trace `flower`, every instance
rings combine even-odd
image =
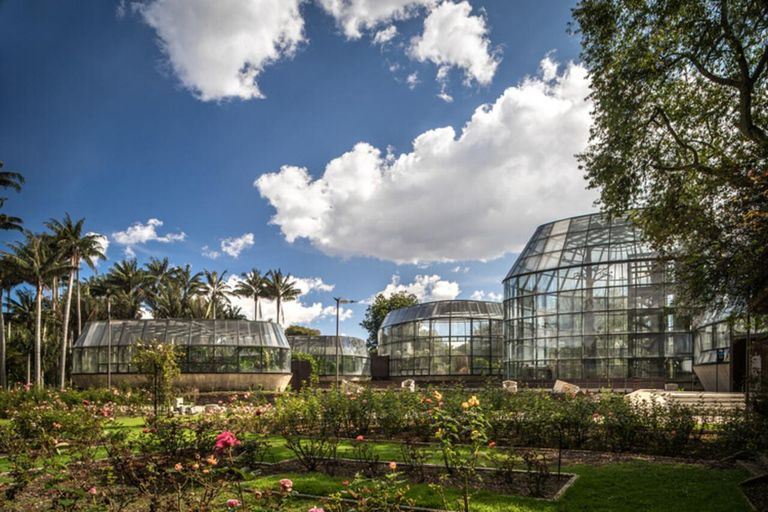
[[[215,465],[219,462],[218,461],[213,455],[210,455],[206,460],[207,463],[211,465]]]
[[[346,480],[342,482],[343,483],[341,484],[346,486],[350,484],[351,483],[347,480]]]
[[[480,405],[480,403],[476,396],[473,395],[468,401],[468,405],[472,407],[475,407]]]
[[[463,402],[462,404],[462,408],[467,409],[469,408],[469,406],[468,402]]]
[[[240,504],[239,500],[235,499],[230,499],[226,501],[227,507],[238,507]]]
[[[324,509],[319,507],[313,507],[309,509],[308,512],[324,512]]]
[[[193,469],[194,470],[198,470],[200,466],[198,465],[200,464],[195,463],[195,465],[194,463],[192,467]]]
[[[174,467],[176,471],[181,471],[183,467],[181,463],[177,463]]]
[[[393,461],[389,463],[389,468],[393,470],[395,470],[397,467],[397,463]]]
[[[360,442],[364,440],[364,439],[363,435],[358,435],[356,439],[356,441],[359,441]]]
[[[289,479],[281,479],[279,483],[281,487],[281,491],[289,493],[292,491],[293,482]]]
[[[434,391],[433,395],[434,397],[437,401],[441,401],[443,397],[443,395],[438,391]]]
[[[490,442],[489,444],[489,448],[494,448],[496,446],[496,442]]]
[[[216,437],[216,441],[214,449],[219,455],[226,449],[236,445],[240,445],[241,443],[235,436],[231,431],[224,431]]]
[[[88,400],[84,400],[83,399],[82,404],[88,406],[90,402]]]
[[[88,491],[88,493],[92,495],[96,495],[97,493],[97,491],[95,487],[91,487]]]

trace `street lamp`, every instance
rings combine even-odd
[[[340,376],[339,365],[340,342],[339,335],[339,312],[340,304],[346,304],[355,303],[356,301],[348,299],[344,299],[337,297],[333,299],[336,301],[336,365],[336,376],[335,380],[337,389],[339,389],[339,374]]]

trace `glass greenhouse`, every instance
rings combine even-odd
[[[287,338],[293,352],[300,353],[306,353],[315,357],[319,365],[320,377],[336,375],[336,336],[330,335],[323,336],[288,336]],[[364,340],[358,338],[346,336],[339,336],[339,350],[340,376],[356,378],[370,377],[371,373],[370,366],[370,357]]]
[[[501,304],[492,302],[454,300],[427,303],[391,311],[385,318],[379,331],[379,354],[389,356],[390,376],[471,376],[500,375],[502,370],[503,330],[503,313]]]
[[[670,270],[658,261],[657,256],[641,239],[639,231],[624,218],[609,219],[596,213],[553,222],[539,227],[504,280],[504,302],[506,326],[505,375],[515,380],[580,380],[645,379],[691,383],[693,350],[689,319],[677,313],[674,306],[675,293]]]
[[[263,384],[285,380],[275,377],[259,379],[259,375],[272,375],[287,376],[286,385],[290,377],[290,347],[281,327],[273,322],[234,320],[165,319],[161,320],[117,320],[110,323],[103,321],[88,323],[73,349],[73,379],[80,385],[95,385],[104,380],[108,371],[108,361],[110,361],[113,381],[128,380],[120,377],[135,375],[135,369],[131,363],[134,347],[139,340],[154,340],[179,345],[182,354],[179,363],[181,372],[180,383],[194,385],[199,383],[206,388],[229,388],[234,389],[253,387]],[[221,378],[217,380],[216,376],[239,374],[243,377]],[[191,375],[208,375],[207,379],[191,379]]]

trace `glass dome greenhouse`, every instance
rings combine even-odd
[[[389,356],[390,376],[398,377],[413,376],[475,376],[500,375],[502,370],[503,332],[503,311],[500,303],[480,301],[452,300],[427,303],[391,311],[385,318],[379,331],[379,354]]]
[[[311,355],[318,361],[320,377],[331,377],[336,375],[336,335],[321,335],[319,336],[287,336],[288,341],[294,353],[305,353]],[[370,356],[364,340],[348,336],[339,336],[339,348],[340,376],[349,377],[355,379],[367,378],[371,376],[370,363]]]
[[[538,228],[504,280],[505,336],[505,373],[508,378],[525,381],[562,379],[603,385],[616,379],[637,379],[692,383],[693,346],[689,319],[675,310],[675,287],[671,271],[642,240],[640,231],[624,218],[607,219],[597,213],[551,222]]]
[[[247,389],[261,386],[267,389],[283,389],[290,380],[290,347],[281,327],[276,323],[260,321],[230,320],[164,319],[160,320],[129,320],[89,322],[73,348],[73,379],[76,384],[85,387],[106,384],[109,360],[112,383],[133,382],[138,377],[131,362],[136,342],[154,340],[179,346],[181,355],[179,361],[181,375],[177,380],[177,385],[205,389]]]

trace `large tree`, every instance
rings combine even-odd
[[[391,311],[405,307],[419,304],[419,300],[415,294],[402,291],[387,297],[382,293],[377,294],[373,302],[367,307],[364,320],[359,324],[369,333],[367,344],[370,350],[378,349],[378,332],[387,314]]]
[[[7,189],[9,188],[19,192],[21,191],[21,187],[25,181],[23,176],[18,173],[10,171],[0,171],[0,187]],[[21,218],[4,214],[0,214],[0,230],[10,230],[23,231],[23,222]],[[0,207],[2,207],[7,197],[0,197]],[[0,168],[3,168],[3,162],[0,160]]]
[[[283,302],[290,301],[294,301],[297,297],[301,295],[301,291],[297,286],[290,273],[284,275],[280,269],[269,271],[266,276],[266,284],[265,289],[268,297],[276,302],[276,322],[280,323],[284,322]]]
[[[206,317],[210,317],[215,320],[217,316],[217,305],[225,306],[230,303],[229,295],[231,294],[230,288],[225,279],[227,272],[226,270],[219,274],[218,271],[212,271],[204,270],[204,274],[205,280],[204,285],[208,298],[208,307],[206,313]]]
[[[42,326],[43,292],[45,283],[70,271],[71,265],[62,261],[43,235],[35,234],[26,230],[24,242],[10,242],[11,252],[3,253],[26,282],[34,286],[36,294],[35,340],[34,345],[34,381],[36,385],[43,386],[42,357]]]
[[[72,295],[75,278],[83,261],[92,270],[96,272],[95,259],[106,259],[102,249],[99,235],[91,233],[83,233],[84,218],[74,223],[68,212],[62,221],[52,219],[46,223],[47,227],[52,230],[56,246],[64,258],[68,260],[70,265],[69,278],[62,325],[62,334],[60,360],[60,375],[59,384],[61,389],[65,388],[66,378],[67,351],[68,346]]]
[[[260,271],[255,268],[248,272],[241,274],[242,278],[235,287],[234,294],[241,297],[252,298],[254,301],[254,319],[258,321],[261,317],[259,299],[267,296],[266,288],[267,284],[267,279],[262,275]]]
[[[764,0],[664,0],[660,1],[582,0],[574,10],[574,31],[582,36],[582,58],[591,78],[594,120],[589,147],[580,157],[591,187],[600,190],[602,210],[614,215],[628,210],[656,249],[676,264],[681,302],[690,306],[715,303],[726,297],[731,306],[768,314],[768,96],[768,2]]]

